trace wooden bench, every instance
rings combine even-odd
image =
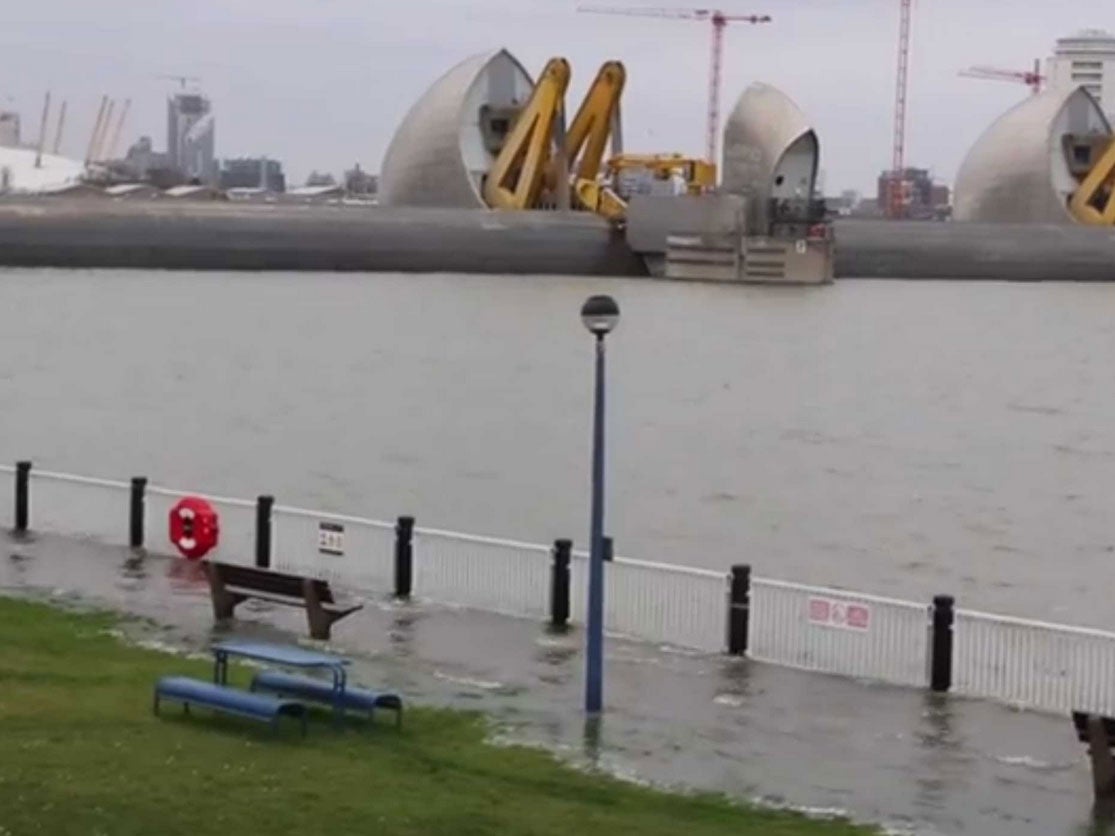
[[[280,717],[287,716],[299,719],[305,736],[307,715],[306,707],[300,702],[246,691],[226,686],[182,676],[167,676],[159,679],[155,685],[153,707],[154,713],[158,715],[161,700],[180,702],[188,715],[190,705],[202,706],[215,711],[266,722],[277,730]]]
[[[233,618],[235,607],[250,597],[287,605],[298,606],[306,608],[311,638],[323,640],[330,639],[332,623],[364,606],[359,603],[343,605],[336,602],[328,581],[256,568],[210,561],[205,564],[209,582],[215,618],[219,621]]]
[[[250,687],[253,692],[264,691],[283,696],[295,697],[337,708],[337,692],[330,683],[323,680],[286,674],[281,672],[268,670],[255,674]],[[340,704],[343,708],[366,712],[370,720],[374,720],[374,712],[377,708],[395,712],[396,727],[401,727],[403,707],[402,699],[398,694],[387,692],[378,692],[346,686],[341,693]]]
[[[1115,744],[1115,719],[1085,712],[1073,711],[1072,718],[1078,740],[1089,744],[1089,752],[1092,768],[1093,784],[1096,801],[1115,802],[1115,759],[1112,754],[1112,748]]]

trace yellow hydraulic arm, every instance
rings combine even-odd
[[[1115,139],[1109,145],[1095,166],[1091,169],[1075,192],[1070,202],[1070,210],[1076,219],[1086,225],[1115,225]]]
[[[547,63],[526,104],[520,113],[484,183],[483,194],[488,206],[498,209],[532,209],[538,204],[551,154],[554,126],[563,113],[564,98],[570,77],[570,66],[564,58],[554,58]]]
[[[626,204],[609,185],[600,182],[605,153],[618,121],[620,102],[626,79],[626,70],[620,61],[609,61],[602,65],[579,108],[566,136],[564,146],[571,184],[577,206],[602,215],[612,220],[622,220],[626,213]],[[554,166],[550,179],[553,184],[567,172],[559,172]]]
[[[594,179],[599,175],[618,111],[626,77],[624,65],[618,61],[609,61],[602,65],[567,131],[564,145],[566,158],[574,178]]]
[[[606,160],[608,146],[618,128],[620,102],[627,76],[622,62],[612,61],[603,63],[562,140],[553,133],[563,118],[564,98],[570,79],[570,66],[564,58],[553,58],[547,63],[526,104],[520,112],[483,184],[483,197],[491,208],[518,210],[540,208],[543,204],[551,206],[567,182],[574,207],[591,211],[621,223],[627,214],[627,202],[615,192],[619,173],[632,168],[646,169],[662,179],[678,173],[685,181],[688,193],[699,194],[716,187],[716,168],[709,162],[674,154],[628,155],[619,152]]]

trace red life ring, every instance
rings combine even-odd
[[[215,509],[204,498],[193,496],[183,497],[171,510],[169,517],[169,538],[183,556],[191,560],[199,559],[216,547],[219,540],[219,518]]]

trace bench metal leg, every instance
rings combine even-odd
[[[1103,717],[1096,715],[1087,715],[1087,729],[1095,798],[1097,802],[1115,800],[1115,759],[1112,754]]]
[[[402,708],[395,709],[387,707],[378,709],[382,711],[393,711],[395,715],[395,723],[396,729],[401,729],[403,720],[403,712]],[[375,723],[375,713],[377,709],[373,707],[369,712],[368,722],[370,727],[374,727]]]
[[[157,690],[154,695],[153,702],[153,711],[154,715],[158,716],[159,712],[160,704],[160,698]]]

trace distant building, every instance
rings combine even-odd
[[[854,212],[861,202],[861,197],[858,191],[854,190],[843,190],[839,196],[833,197],[826,197],[824,201],[827,212],[831,216],[849,216]]]
[[[168,154],[155,151],[150,137],[143,136],[129,148],[123,161],[123,167],[133,179],[151,183],[161,189],[168,188],[185,183],[185,175],[172,165]]]
[[[1082,86],[1097,99],[1110,120],[1115,121],[1115,35],[1099,29],[1091,29],[1057,40],[1054,55],[1047,62],[1046,74],[1051,84],[1068,87]]]
[[[872,218],[882,217],[883,212],[881,206],[876,198],[864,198],[855,206],[851,213],[853,217]]]
[[[943,219],[948,216],[949,198],[949,187],[933,183],[930,173],[927,169],[907,168],[902,171],[901,181],[903,212],[904,217],[917,220]],[[890,206],[889,198],[892,176],[890,171],[884,171],[879,176],[877,184],[877,206]]]
[[[331,186],[336,185],[336,179],[330,172],[320,173],[315,170],[310,173],[306,180],[305,186],[310,187]]]
[[[197,93],[179,93],[168,99],[167,155],[171,167],[181,172],[187,181],[212,185],[218,181],[218,167],[215,155],[215,123],[209,100]]]
[[[934,183],[931,188],[931,204],[936,211],[951,206],[951,192],[948,185]]]
[[[344,172],[344,186],[347,193],[353,196],[370,196],[378,193],[378,176],[364,171],[357,162],[353,168]]]
[[[259,158],[224,159],[219,178],[220,189],[258,189],[265,192],[280,193],[286,191],[286,183],[281,161],[263,157]]]
[[[20,119],[18,113],[7,111],[0,111],[0,147],[19,147],[21,139],[20,132]]]

